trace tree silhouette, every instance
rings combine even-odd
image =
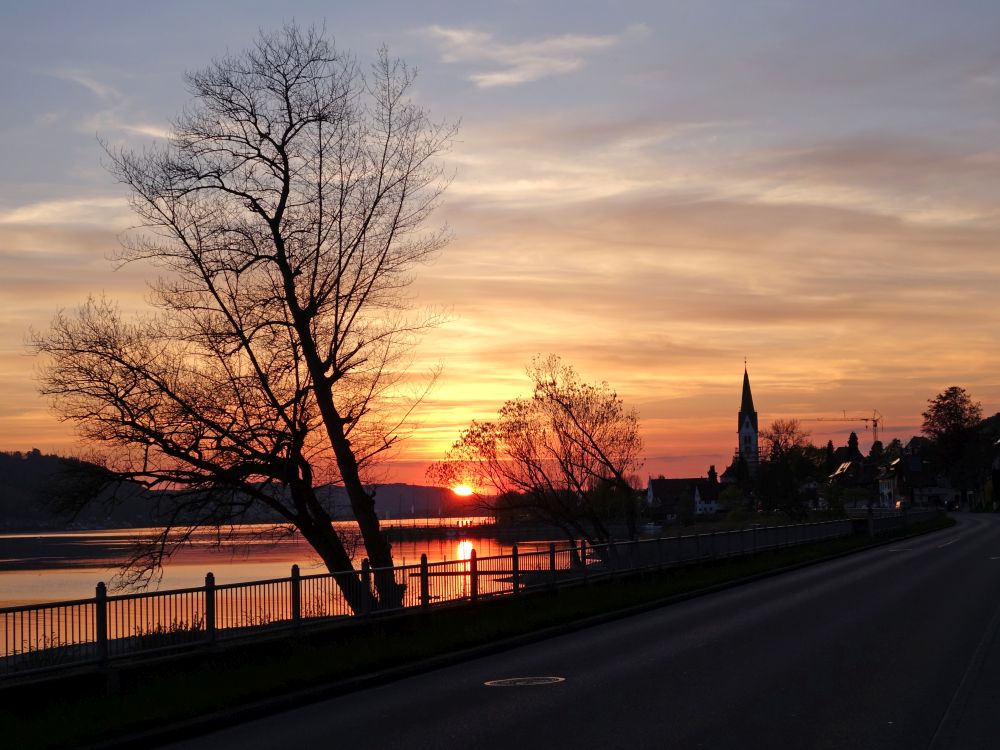
[[[923,412],[922,432],[937,443],[955,443],[982,419],[982,411],[981,404],[973,401],[965,389],[957,386],[951,386],[933,398],[928,400],[928,409]]]
[[[776,508],[794,518],[804,517],[805,511],[800,485],[815,478],[825,455],[813,447],[809,441],[809,433],[802,429],[800,421],[796,419],[776,419],[760,435],[763,450],[758,482],[758,490],[766,508]]]
[[[961,486],[963,500],[967,496],[966,487],[969,480],[969,467],[961,467],[960,464],[969,443],[973,428],[982,420],[982,411],[981,404],[973,401],[965,389],[953,385],[928,401],[928,408],[923,414],[922,432],[934,442],[934,450],[943,467]]]
[[[580,382],[573,368],[562,364],[559,358],[553,356],[534,362],[527,370],[535,388],[532,397],[507,400],[493,422],[474,422],[456,441],[443,460],[430,467],[428,475],[438,483],[454,485],[465,481],[494,491],[503,499],[504,509],[561,528],[569,539],[583,538],[592,543],[606,542],[610,537],[611,522],[623,519],[635,526],[635,498],[628,479],[641,465],[642,444],[636,411],[628,409],[608,384],[592,385]]]
[[[303,534],[331,571],[351,570],[351,561],[318,488],[331,481],[344,486],[374,568],[392,566],[391,548],[380,528],[365,472],[394,445],[412,404],[402,389],[406,351],[418,331],[435,321],[406,314],[406,290],[415,267],[431,258],[447,237],[421,229],[444,187],[434,157],[447,147],[453,129],[433,123],[409,98],[414,74],[382,49],[368,72],[316,31],[287,26],[277,34],[262,33],[248,52],[223,58],[186,78],[193,101],[176,120],[167,146],[136,153],[107,147],[111,172],[128,187],[140,229],[123,242],[121,261],[150,260],[166,272],[150,289],[155,314],[126,322],[111,301],[92,298],[74,314],[59,314],[49,333],[35,337],[36,348],[47,356],[41,388],[89,442],[101,446],[116,477],[166,489],[168,524],[183,533],[162,536],[138,563],[145,576],[192,527],[240,521],[256,504],[266,506]],[[376,604],[399,602],[403,591],[388,572],[376,573]],[[356,576],[340,577],[345,593],[358,590]]]

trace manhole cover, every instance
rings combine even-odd
[[[484,683],[487,686],[502,687],[513,687],[524,686],[545,685],[559,683],[565,681],[565,678],[553,676],[538,676],[536,677],[521,677],[491,680]]]

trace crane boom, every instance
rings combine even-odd
[[[874,441],[879,441],[879,429],[883,422],[883,417],[878,411],[873,409],[872,416],[868,417],[862,416],[850,416],[846,415],[846,411],[842,412],[842,417],[822,417],[804,418],[799,421],[824,421],[847,422],[865,422],[866,428],[871,427]]]

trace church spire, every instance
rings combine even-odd
[[[738,454],[746,463],[751,475],[755,476],[759,460],[758,433],[758,415],[754,407],[747,368],[745,363],[741,404],[738,418],[738,427],[739,445]]]
[[[747,369],[745,366],[743,382],[741,408],[740,410],[741,414],[751,414],[755,412],[749,380]]]

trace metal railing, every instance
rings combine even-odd
[[[378,603],[373,581],[386,571],[372,570],[364,560],[361,570],[335,574],[301,575],[296,564],[287,578],[217,585],[209,572],[202,587],[173,590],[109,595],[103,582],[97,585],[95,598],[0,608],[0,627],[3,639],[0,654],[0,677],[85,665],[104,665],[115,659],[191,648],[223,640],[318,623],[349,622],[355,618],[501,596],[511,596],[535,589],[554,588],[634,572],[663,569],[703,561],[743,556],[769,550],[848,536],[853,532],[851,519],[835,521],[700,533],[599,545],[553,543],[541,551],[521,552],[515,544],[510,554],[479,558],[472,549],[468,559],[430,563],[424,554],[419,565],[396,566],[389,571],[402,595],[397,605]],[[890,523],[911,523],[929,516],[913,510],[906,516],[883,516],[878,521],[887,530]],[[337,579],[350,587],[346,596]],[[352,609],[348,601],[363,603]]]

